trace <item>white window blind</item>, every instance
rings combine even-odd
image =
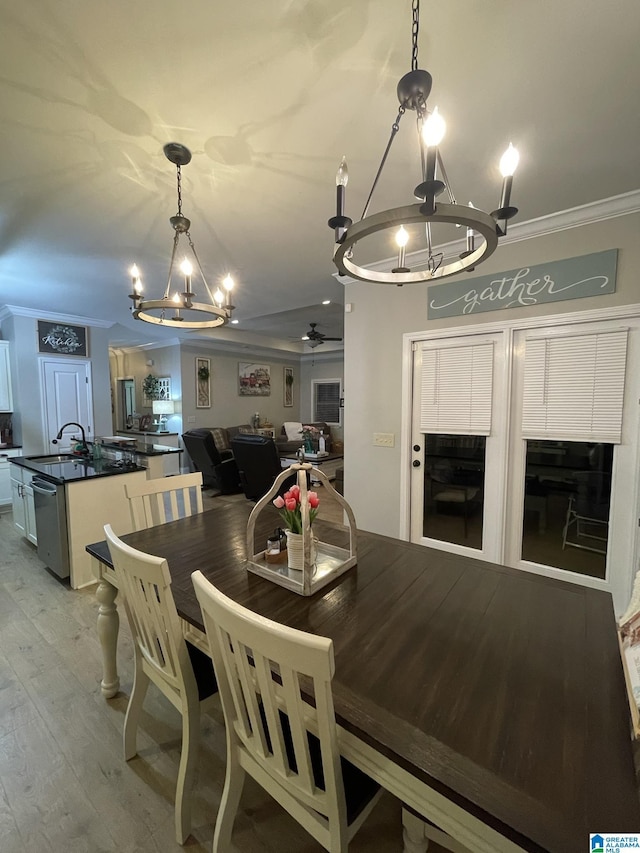
[[[423,347],[422,354],[421,398],[420,428],[422,432],[444,434],[489,435],[491,430],[493,365],[494,355],[493,342],[439,348]]]
[[[624,394],[627,341],[627,329],[613,332],[585,334],[554,338],[537,338],[527,340],[525,357],[522,430],[524,438],[570,439],[580,441],[620,443]]]
[[[318,421],[325,422],[329,424],[340,424],[341,420],[340,397],[340,380],[313,380],[313,421]]]

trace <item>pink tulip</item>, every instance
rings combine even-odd
[[[296,498],[294,499],[299,500],[300,494],[300,488],[296,485],[292,485],[289,491],[290,496]]]
[[[285,506],[285,502],[283,498],[284,497],[278,496],[277,498],[273,500],[273,503],[276,508],[280,509],[284,507]]]
[[[292,496],[290,491],[288,491],[284,493],[283,497],[285,501],[291,498]]]
[[[284,501],[285,507],[286,509],[290,511],[294,511],[295,510],[297,506],[297,502],[294,497]]]
[[[308,493],[308,499],[310,507],[316,509],[319,505],[319,500],[318,496],[316,492],[312,491]]]

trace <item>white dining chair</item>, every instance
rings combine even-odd
[[[129,501],[133,528],[137,531],[202,512],[203,508],[202,491],[202,473],[197,473],[145,480],[125,485],[125,493]]]
[[[201,651],[185,641],[171,590],[171,578],[166,560],[134,549],[118,538],[108,524],[104,529],[134,642],[135,656],[134,682],[125,717],[123,737],[125,761],[137,755],[136,737],[142,706],[151,680],[182,715],[182,744],[175,799],[175,829],[177,842],[183,845],[191,831],[191,793],[197,761],[200,732],[200,713],[214,703],[217,684],[210,658]]]
[[[213,853],[226,853],[230,848],[233,824],[247,772],[328,851],[347,851],[350,840],[362,824],[380,795],[380,787],[361,771],[341,757],[338,748],[331,682],[334,674],[333,640],[286,627],[255,614],[223,595],[198,571],[191,576],[203,614],[205,627],[218,679],[227,737],[227,766],[225,784],[216,822]]]

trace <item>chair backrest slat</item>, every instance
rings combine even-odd
[[[311,712],[311,706],[302,701],[297,673],[290,667],[280,664],[280,675],[283,687],[282,694],[284,702],[284,710],[288,717],[299,779],[300,783],[305,791],[312,795],[316,787],[313,775],[309,750],[309,741],[305,724],[305,711],[304,704]]]
[[[129,501],[132,521],[135,530],[140,530],[199,513],[203,511],[202,492],[202,473],[198,473],[153,479],[125,485],[125,493]]]
[[[261,654],[255,660],[256,673],[259,691],[264,700],[264,711],[270,737],[274,763],[279,773],[286,775],[288,768],[288,761],[282,724],[282,718],[278,711],[277,699],[275,690],[276,684],[273,673],[271,662],[266,660]]]
[[[293,797],[306,809],[336,825],[346,826],[346,810],[331,687],[334,670],[333,645],[331,640],[286,627],[251,612],[229,599],[209,583],[199,571],[192,576],[203,615],[217,677],[228,733],[235,748],[239,749],[289,795]],[[321,764],[321,778],[318,773],[318,756]],[[310,744],[312,737],[315,744],[312,751]],[[317,786],[324,776],[322,787]],[[312,752],[320,754],[312,759]]]
[[[119,539],[113,532],[110,526],[106,524],[105,532],[133,638],[140,653],[157,674],[170,686],[181,691],[185,689],[185,677],[193,679],[193,671],[188,661],[188,657],[174,600],[171,591],[171,580],[166,560],[135,550]]]

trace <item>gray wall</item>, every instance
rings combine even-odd
[[[397,537],[400,530],[402,339],[404,333],[498,322],[502,319],[526,318],[640,303],[639,273],[640,265],[640,214],[633,214],[532,239],[500,246],[492,257],[478,269],[476,275],[485,275],[520,267],[618,247],[617,291],[613,294],[579,300],[427,321],[427,286],[416,285],[394,288],[357,282],[346,284],[345,302],[352,304],[353,310],[345,315],[345,445],[348,451],[345,457],[345,495],[354,509],[358,527]],[[395,448],[372,447],[372,432],[395,433]]]
[[[270,421],[278,431],[284,421],[299,420],[300,374],[297,355],[280,358],[272,355],[257,355],[250,350],[227,353],[215,352],[209,349],[192,346],[182,346],[180,356],[183,395],[182,400],[183,421],[185,429],[201,427],[225,427],[248,423],[255,412],[260,414],[261,422]],[[239,362],[256,362],[270,365],[271,395],[263,397],[239,396],[238,381]],[[211,362],[211,408],[196,408],[196,393],[195,360],[197,356],[209,358]],[[284,366],[294,367],[294,408],[284,408]]]

